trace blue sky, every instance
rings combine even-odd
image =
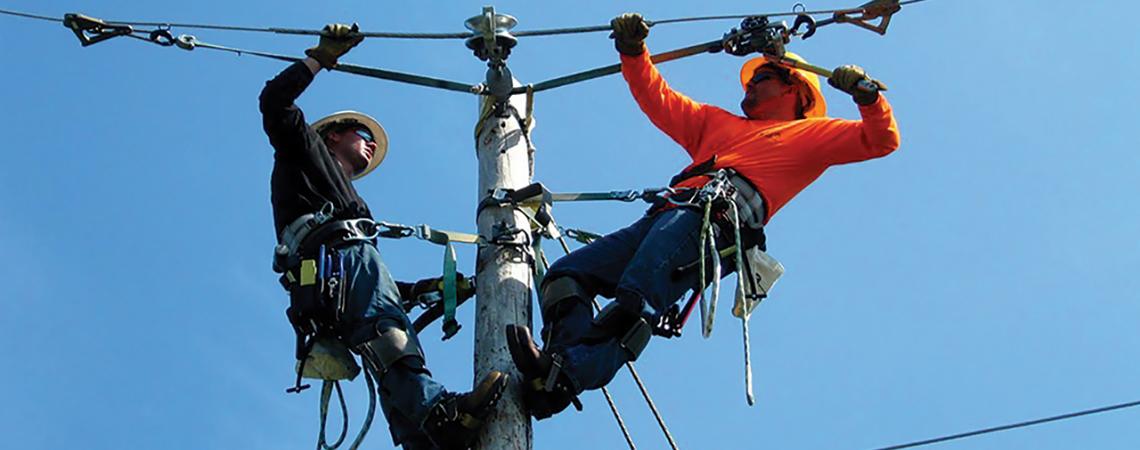
[[[682,448],[860,449],[877,447],[1137,399],[1140,242],[1136,201],[1140,145],[1133,125],[1137,112],[1135,3],[933,0],[903,9],[883,37],[849,26],[830,27],[790,48],[822,66],[856,63],[889,84],[903,146],[886,159],[832,169],[779,213],[768,227],[769,249],[789,271],[751,321],[757,406],[744,404],[739,324],[725,313],[709,341],[691,327],[680,340],[655,340],[637,364]],[[317,429],[316,392],[291,397],[292,335],[283,313],[287,300],[269,267],[273,239],[268,180],[273,159],[255,106],[259,89],[284,63],[199,49],[192,52],[121,38],[84,48],[61,25],[0,15],[0,134],[8,137],[0,172],[0,270],[7,280],[0,301],[0,381],[6,388],[0,424],[8,448],[304,449],[312,447]],[[465,231],[474,230],[476,163],[471,133],[477,110],[475,96],[324,72],[298,102],[311,118],[350,107],[371,113],[387,127],[392,146],[384,165],[357,185],[379,219]],[[620,77],[612,76],[537,95],[536,179],[559,192],[657,187],[688,162],[685,154],[641,115]],[[0,8],[57,16],[73,11],[107,19],[315,28],[332,21],[356,22],[369,31],[461,31],[462,20],[480,13],[480,2],[427,2],[399,7],[372,2],[85,2],[6,0]],[[526,29],[603,24],[620,12],[640,11],[649,19],[788,10],[791,2],[511,2],[494,4]],[[1127,410],[938,445],[946,449],[1132,449],[1140,446],[1139,410]],[[475,83],[485,69],[458,41],[399,41],[366,40],[342,61]],[[508,63],[525,84],[617,61],[605,33],[522,39]],[[600,394],[591,392],[582,411],[535,424],[536,449],[625,448]],[[669,83],[697,100],[734,109],[741,96],[735,75],[742,59],[721,54],[697,56],[661,66]],[[438,326],[424,333],[430,367],[448,386],[465,390],[472,379],[473,307],[459,312],[466,327],[455,339],[440,343]],[[643,206],[620,204],[559,204],[556,217],[566,224],[607,233],[637,219]],[[399,279],[439,274],[441,248],[408,240],[381,242],[381,251]],[[205,42],[298,55],[316,39],[176,28]],[[611,387],[640,448],[666,447],[631,381],[622,373]],[[737,21],[655,26],[647,42],[654,52],[716,39]],[[858,117],[847,96],[825,87],[832,117]],[[367,403],[358,382],[347,391],[357,421]],[[376,425],[366,447],[388,448],[384,424]],[[460,248],[460,270],[473,271],[474,250]],[[808,9],[854,6],[857,2],[819,1]]]

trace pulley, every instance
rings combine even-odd
[[[740,28],[733,28],[723,37],[723,47],[727,53],[737,56],[746,56],[753,53],[759,53],[779,55],[783,55],[785,46],[790,42],[791,33],[785,21],[771,23],[766,16],[752,16],[744,19],[741,23]]]

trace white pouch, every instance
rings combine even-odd
[[[757,247],[753,247],[744,253],[747,260],[748,271],[738,271],[739,278],[738,283],[743,283],[746,291],[744,298],[737,297],[733,310],[733,315],[739,318],[743,318],[750,315],[760,300],[766,297],[776,282],[783,274],[785,270],[781,263]],[[759,292],[753,292],[754,287]]]
[[[322,337],[317,339],[307,357],[301,374],[303,378],[334,381],[354,379],[359,373],[361,369],[349,349],[338,340],[330,337]],[[296,370],[302,370],[298,361]]]

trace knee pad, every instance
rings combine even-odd
[[[579,302],[586,304],[593,298],[593,294],[589,292],[575,279],[569,276],[560,276],[549,280],[542,286],[542,295],[540,308],[544,319],[549,320],[564,314],[562,305],[568,302]]]
[[[425,370],[425,359],[418,341],[416,337],[399,328],[389,328],[380,332],[378,336],[357,346],[354,350],[361,355],[365,363],[371,366],[375,373],[381,376],[397,364],[403,364],[414,370]]]
[[[652,334],[652,328],[646,320],[635,313],[628,311],[616,302],[612,302],[599,312],[586,336],[583,338],[583,342],[599,342],[609,339],[616,338],[623,349],[630,353],[631,360],[636,360],[644,350],[647,345]]]

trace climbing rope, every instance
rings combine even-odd
[[[331,380],[324,380],[320,400],[319,428],[317,450],[335,450],[340,447],[347,435],[348,425],[348,416],[347,407],[339,381]],[[357,450],[370,429],[375,413],[377,398],[376,383],[369,370],[365,368],[364,373],[370,401],[368,411],[361,429],[348,450]],[[335,388],[342,413],[342,428],[338,438],[333,444],[327,444],[325,435],[328,409],[331,393]]]

